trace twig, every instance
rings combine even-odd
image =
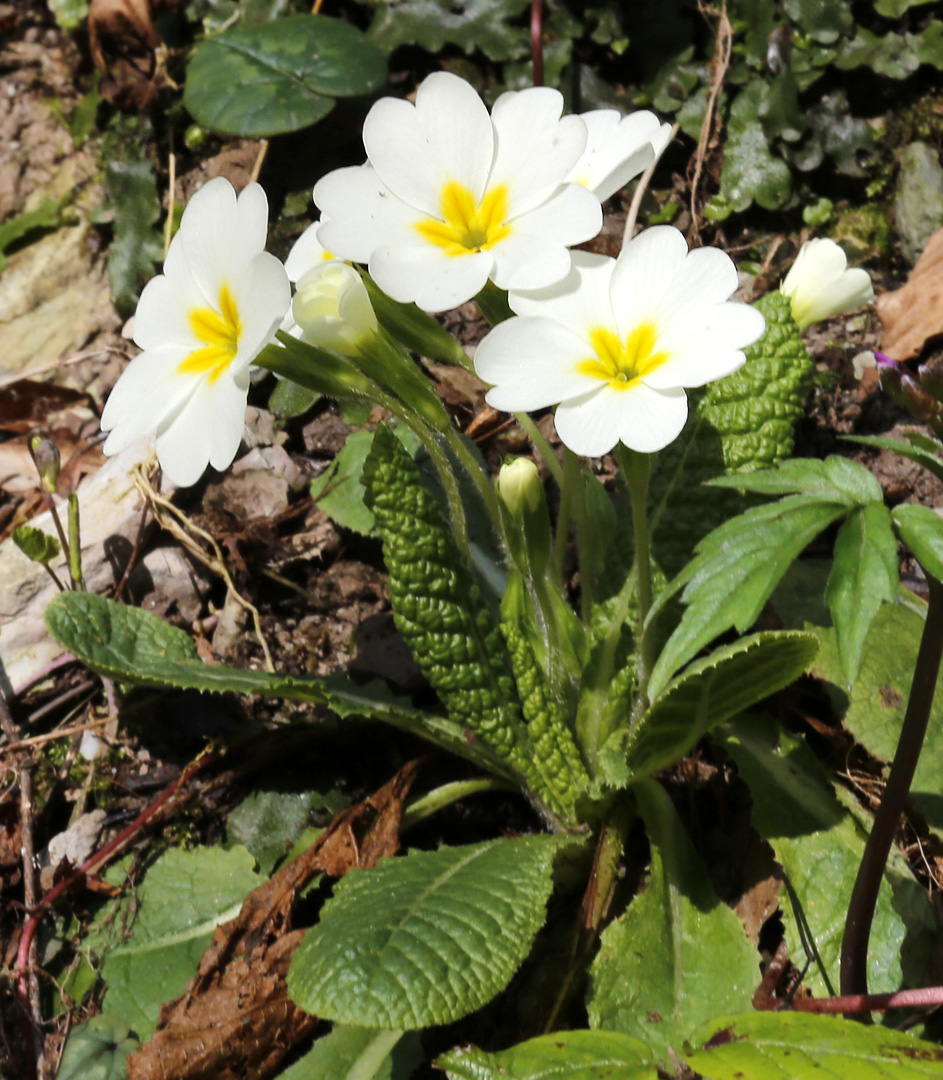
[[[175,154],[171,150],[168,161],[168,208],[164,234],[164,258],[166,258],[172,238],[175,201],[176,165]]]
[[[924,741],[943,654],[943,584],[928,573],[929,605],[918,652],[909,699],[885,790],[866,844],[849,904],[841,952],[841,989],[844,995],[862,996],[867,994],[867,954],[871,927],[878,894],[889,852],[899,825]]]
[[[697,206],[698,190],[706,156],[712,136],[715,132],[716,107],[732,57],[732,30],[727,14],[726,0],[721,0],[715,37],[715,52],[711,62],[711,81],[705,114],[694,159],[690,191],[691,226],[689,232],[689,240],[694,247],[700,244],[699,213]],[[698,7],[705,19],[710,11],[698,0]]]
[[[106,716],[97,718],[72,727],[61,728],[41,735],[32,736],[7,745],[3,748],[4,752],[12,752],[30,748],[63,738],[71,737],[97,728],[106,726],[115,719],[115,715],[111,713]]]
[[[664,151],[680,130],[680,124],[676,122],[672,127],[670,135],[661,150],[642,174],[635,189],[628,213],[623,235],[623,246],[631,240],[633,236],[642,199],[655,169]]]
[[[544,86],[544,73],[542,27],[543,0],[532,0],[531,7],[530,33],[533,70],[533,83],[535,87]]]
[[[266,139],[262,139],[260,143],[260,147],[250,174],[249,183],[257,182],[266,157],[270,142]]]
[[[58,707],[92,689],[95,685],[94,680],[87,680],[58,695],[38,709],[29,716],[28,722],[31,726]]]

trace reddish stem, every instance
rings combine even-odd
[[[792,1001],[790,1006],[793,1010],[825,1014],[843,1013],[848,1014],[874,1011],[881,1012],[903,1007],[928,1007],[943,1004],[943,985],[881,994],[855,994],[826,998],[798,998]]]
[[[219,754],[212,753],[190,764],[176,781],[167,788],[156,798],[124,829],[107,844],[89,857],[86,861],[55,885],[41,899],[25,925],[18,947],[16,970],[16,995],[26,1018],[29,1017],[28,957],[32,942],[44,911],[77,881],[94,869],[126,844],[180,789],[185,783],[209,764],[218,759]],[[32,1075],[36,1077],[36,1063],[31,1054],[29,1063]],[[32,1047],[31,1031],[27,1046]]]
[[[533,70],[533,80],[534,86],[542,86],[544,82],[544,73],[542,27],[543,0],[532,0],[530,29]]]

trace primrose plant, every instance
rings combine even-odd
[[[800,630],[750,630],[789,565],[820,530],[841,522],[828,595],[845,676],[854,679],[869,621],[897,589],[895,530],[922,557],[915,514],[886,512],[876,482],[848,460],[787,461],[813,366],[799,328],[871,300],[871,282],[827,239],[806,244],[781,288],[751,306],[734,300],[738,270],[720,249],[689,249],[680,231],[663,225],[641,232],[614,259],[569,249],[599,232],[602,201],[655,161],[668,132],[651,113],[562,115],[562,96],[545,87],[504,94],[489,111],[465,81],[441,72],[425,79],[413,103],[386,98],[373,105],[363,127],[367,163],[328,174],[313,190],[322,217],[299,238],[284,267],[264,251],[267,202],[256,184],[236,196],[225,179],[211,180],[189,203],[160,275],[142,293],[133,335],[143,350],[120,379],[103,414],[107,454],[150,435],[165,474],[183,486],[232,461],[239,445],[252,365],[336,399],[364,399],[386,410],[362,468],[363,501],[383,546],[395,623],[437,696],[438,707],[426,711],[382,686],[204,665],[188,636],[147,614],[85,593],[62,594],[48,610],[51,631],[91,667],[122,682],[265,693],[327,704],[340,716],[374,717],[419,734],[469,761],[485,778],[445,786],[421,797],[422,816],[472,791],[512,788],[523,792],[543,818],[548,834],[412,853],[343,879],[294,956],[287,986],[296,1003],[316,1016],[374,1032],[350,1076],[373,1077],[403,1032],[452,1022],[490,1002],[519,970],[545,920],[555,855],[565,847],[586,891],[563,953],[544,960],[560,991],[540,1022],[546,1032],[571,1012],[614,901],[621,851],[634,822],[642,818],[652,851],[650,891],[634,904],[640,944],[622,940],[632,920],[612,924],[592,965],[587,1009],[594,1032],[528,1043],[512,1074],[526,1079],[553,1065],[620,1065],[619,1076],[646,1077],[703,1022],[748,1009],[757,960],[732,911],[716,901],[671,802],[652,776],[680,759],[702,736],[739,716],[810,668],[817,640]],[[533,456],[504,463],[494,483],[477,448],[460,433],[413,354],[470,368],[466,353],[429,314],[476,299],[493,325],[472,362],[493,408],[513,413],[533,443]],[[500,1056],[466,1049],[440,1059],[451,1077],[497,1077],[508,1063]],[[688,1000],[676,983],[682,959],[687,979],[709,978],[710,995]],[[550,408],[562,448],[559,455],[530,413]],[[605,487],[588,461],[614,453],[615,484]],[[718,956],[673,954],[703,936],[720,943]],[[632,959],[661,934],[669,955]]]

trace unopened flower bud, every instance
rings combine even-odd
[[[38,473],[42,489],[49,494],[54,494],[57,490],[60,467],[60,457],[58,449],[48,433],[41,430],[35,430],[30,434],[28,442],[29,450]]]
[[[378,324],[365,287],[357,271],[349,264],[330,260],[306,272],[298,283],[298,288],[292,304],[292,316],[300,330],[303,341],[347,355],[357,354],[364,343],[373,339],[377,332]]]
[[[501,466],[495,485],[506,519],[509,547],[521,568],[528,563],[534,576],[542,574],[546,566],[550,551],[550,522],[544,489],[536,466],[532,460],[521,457]]]
[[[846,255],[839,245],[830,239],[821,238],[808,241],[802,246],[793,265],[781,285],[781,292],[789,298],[793,317],[800,329],[838,314],[855,310],[868,304],[874,296],[872,283],[867,272],[860,268],[848,269]]]

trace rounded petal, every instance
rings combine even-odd
[[[494,161],[488,183],[489,188],[506,184],[509,196],[508,216],[511,220],[542,204],[563,181],[582,153],[587,139],[586,126],[578,116],[562,117],[563,99],[559,91],[546,87],[534,87],[522,91],[505,93],[498,98],[492,110],[492,117],[496,138]]]
[[[285,269],[291,282],[296,282],[307,272],[325,262],[332,260],[335,256],[322,246],[317,236],[318,230],[324,222],[322,217],[320,222],[315,222],[308,226],[295,242],[285,261]]]
[[[803,245],[795,262],[781,285],[781,291],[789,298],[793,319],[802,328],[835,315],[864,306],[873,299],[873,288],[869,275],[861,268],[847,269],[847,260],[844,251],[832,239],[821,238],[808,241]]]
[[[615,259],[582,251],[572,251],[570,272],[560,281],[542,289],[523,292],[514,291],[509,294],[509,304],[515,313],[522,316],[547,317],[576,333],[586,343],[589,339],[589,332],[600,326],[613,327],[614,321],[609,290]]]
[[[240,370],[247,367],[273,338],[291,303],[291,289],[285,268],[276,257],[266,252],[260,252],[250,263],[246,274],[240,277],[239,286],[233,290],[241,323],[238,350],[230,365],[233,370]]]
[[[102,430],[110,433],[104,447],[105,454],[117,453],[138,439],[151,434],[168,418],[176,415],[195,391],[200,378],[179,373],[179,366],[187,356],[187,350],[172,345],[146,350],[134,358],[122,374],[108,398],[101,417]]]
[[[403,201],[383,186],[373,168],[367,165],[336,170],[322,178],[314,188],[314,201],[322,212],[322,222],[317,231],[317,240],[338,258],[358,262],[367,262],[377,248],[404,242],[415,242],[418,236],[415,227],[426,216]]]
[[[586,150],[566,179],[582,184],[592,190],[601,201],[606,200],[654,161],[656,152],[651,140],[659,135],[660,126],[657,116],[646,110],[640,110],[623,117],[617,110],[603,109],[581,114],[589,133]]]
[[[686,394],[680,389],[664,391],[654,390],[639,382],[626,390],[614,390],[605,385],[593,393],[561,403],[555,415],[555,424],[561,440],[574,452],[583,456],[598,457],[612,449],[619,440],[637,452],[651,453],[662,449],[679,435],[687,418]]]
[[[601,383],[594,377],[579,373],[578,364],[592,353],[587,341],[552,319],[544,317],[516,317],[499,324],[479,344],[474,359],[476,372],[482,380],[494,386],[486,395],[487,404],[503,411],[514,412],[535,410],[595,390]]]
[[[388,296],[399,302],[414,302],[423,310],[435,312],[451,309],[473,298],[486,284],[494,264],[493,255],[484,251],[461,256],[451,256],[432,244],[410,242],[395,244],[378,248],[369,259],[369,271],[376,283]]]
[[[645,230],[624,246],[616,261],[610,292],[613,308],[621,333],[626,336],[633,328],[646,321],[657,321],[660,312],[681,299],[674,286],[678,274],[688,253],[687,244],[682,234],[672,226],[655,226]]]
[[[164,274],[152,278],[145,286],[141,294],[135,314],[133,339],[137,345],[146,350],[172,343],[191,349],[196,347],[197,343],[187,317],[188,309],[194,304],[202,305],[204,301],[201,294],[195,289],[188,295],[189,289],[181,296],[179,273],[173,279]],[[185,282],[190,283],[188,274]]]
[[[418,89],[415,106],[400,99],[383,98],[372,107],[364,123],[363,138],[369,161],[386,187],[404,201],[432,216],[439,216],[441,209],[441,192],[444,184],[454,180],[469,189],[478,201],[483,193],[494,154],[494,132],[486,107],[473,87],[463,79],[445,71],[428,75]]]
[[[738,369],[745,361],[743,349],[761,337],[765,328],[765,320],[760,312],[746,304],[730,302],[699,310],[696,315],[675,327],[658,342],[656,347],[670,354],[667,361],[644,376],[643,382],[650,387],[664,390],[674,387],[698,387],[727,375]]]
[[[569,246],[586,241],[597,234],[602,224],[601,206],[594,195],[578,185],[568,184],[561,188],[546,203],[514,220],[510,235],[491,249],[495,263],[494,281],[500,288],[526,290],[540,289],[561,279],[569,272],[570,263]]]

